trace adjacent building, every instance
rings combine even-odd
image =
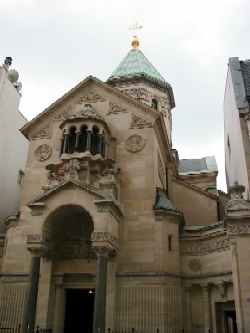
[[[107,81],[103,82],[92,76],[86,78],[21,128],[21,132],[29,141],[29,151],[21,195],[20,214],[8,224],[1,253],[0,308],[0,324],[6,328],[21,327],[23,333],[33,333],[34,326],[53,329],[54,333],[78,333],[87,332],[102,333],[109,328],[114,332],[126,332],[131,331],[149,333],[155,332],[166,333],[246,333],[250,331],[250,316],[249,303],[250,297],[249,270],[250,244],[250,203],[242,198],[243,187],[237,184],[230,189],[230,199],[226,205],[224,214],[216,187],[217,167],[214,157],[205,157],[201,159],[179,160],[177,151],[172,147],[172,115],[175,105],[172,87],[145,56],[139,47],[139,42],[136,37],[132,43],[132,48]]]
[[[245,186],[245,198],[249,199],[250,164],[250,116],[249,104],[250,98],[250,60],[241,61],[237,56],[229,59],[224,99],[225,150],[225,160],[227,184],[229,188],[236,182]]]
[[[20,204],[20,189],[27,156],[28,146],[28,140],[21,134],[19,130],[27,121],[19,110],[19,104],[21,96],[21,84],[18,80],[18,72],[11,68],[12,59],[7,57],[4,63],[0,68],[0,157],[1,161],[0,166],[0,223],[11,215],[15,215],[18,213]]]

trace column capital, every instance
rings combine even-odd
[[[27,237],[26,244],[27,242],[27,248],[30,252],[32,256],[40,257],[45,255],[47,249],[42,240],[42,236],[39,234],[28,234]]]
[[[118,239],[114,236],[108,232],[94,231],[91,236],[92,246],[97,255],[108,256],[109,256],[113,255],[117,253],[119,249],[118,243]]]

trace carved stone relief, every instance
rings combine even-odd
[[[152,127],[152,123],[146,120],[135,115],[132,115],[131,123],[130,128],[133,129],[139,129],[150,128]]]
[[[94,92],[90,91],[87,95],[81,96],[78,101],[79,104],[88,103],[104,102],[105,100],[105,98],[104,98],[100,95]]]
[[[226,227],[229,234],[250,234],[250,223],[248,222],[242,222],[236,221],[238,222],[231,223],[227,223]]]
[[[201,262],[199,259],[193,259],[189,261],[188,265],[191,271],[195,272],[199,272],[200,271],[202,267]]]
[[[127,109],[117,104],[110,102],[109,105],[109,110],[107,114],[108,115],[113,114],[126,113],[128,112]]]
[[[181,250],[182,254],[191,255],[201,255],[213,252],[220,251],[224,251],[229,249],[230,247],[230,242],[229,238],[225,237],[219,237],[201,240],[193,240],[195,241],[189,240],[183,240],[181,243]]]
[[[52,148],[47,144],[43,144],[39,146],[35,151],[35,155],[38,161],[42,161],[40,162],[47,160],[51,157],[52,153]]]
[[[32,140],[41,139],[47,139],[51,138],[51,132],[50,127],[49,125],[39,130],[33,135],[31,137]]]
[[[141,136],[137,134],[133,134],[135,135],[132,135],[126,140],[125,145],[127,151],[134,153],[141,151],[145,146],[146,142],[144,138]]]

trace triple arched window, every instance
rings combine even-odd
[[[89,127],[85,124],[78,129],[74,125],[69,128],[65,130],[62,142],[61,154],[65,154],[82,153],[89,151],[93,155],[99,154],[103,157],[105,157],[105,146],[106,144],[105,135],[100,129],[97,125],[93,125],[92,128],[87,128]]]

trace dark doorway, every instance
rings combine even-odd
[[[225,311],[225,325],[226,333],[237,333],[237,327],[236,316],[236,312],[234,311]]]
[[[92,333],[93,320],[94,302],[94,296],[95,294],[94,289],[66,289],[66,305],[65,314],[64,333]]]

